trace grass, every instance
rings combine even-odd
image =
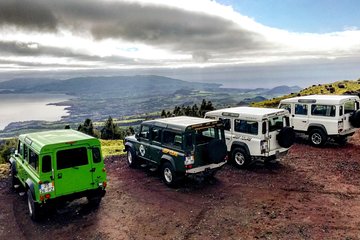
[[[0,164],[0,179],[3,179],[8,178],[9,174],[9,164]]]
[[[261,102],[253,103],[249,106],[257,107],[276,108],[281,100],[288,98],[295,97],[299,94],[302,96],[317,94],[336,95],[341,95],[348,91],[359,91],[360,89],[360,79],[358,80],[347,80],[339,81],[328,84],[320,84],[309,87],[302,90],[298,93],[294,93],[282,96],[267,100]],[[332,93],[326,88],[330,85],[336,90]],[[339,84],[341,84],[345,85],[345,88],[339,88]]]
[[[123,140],[100,140],[101,142],[101,147],[104,158],[110,156],[118,155],[122,155],[126,153],[124,152],[123,151],[124,147],[123,142]]]

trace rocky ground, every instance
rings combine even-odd
[[[32,222],[28,216],[25,197],[10,189],[9,179],[0,180],[0,239],[348,239],[360,239],[360,134],[359,132],[344,146],[330,144],[322,148],[311,147],[301,137],[279,164],[267,166],[259,163],[246,170],[239,170],[229,165],[219,172],[214,183],[187,180],[178,189],[170,189],[163,184],[157,175],[144,169],[129,169],[126,165],[124,157],[113,157],[106,159],[109,183],[107,193],[98,209],[91,209],[83,198],[60,208],[46,219],[38,223]]]

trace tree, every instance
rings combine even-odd
[[[115,124],[111,116],[109,116],[109,117],[106,121],[104,126],[101,130],[101,138],[104,139],[123,139],[125,135],[125,131],[119,129],[118,125]]]
[[[84,123],[79,125],[78,130],[79,131],[92,136],[96,136],[95,135],[93,124],[91,119],[87,118],[84,122]]]

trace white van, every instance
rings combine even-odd
[[[211,111],[206,113],[205,117],[223,121],[225,128],[225,135],[228,153],[231,160],[237,167],[242,168],[246,167],[254,160],[258,159],[266,161],[269,160],[278,160],[279,157],[286,154],[290,146],[292,146],[295,140],[295,134],[292,128],[289,127],[289,112],[285,110],[281,109],[258,108],[252,107],[235,107],[233,108],[229,108]]]
[[[346,143],[347,137],[352,135],[360,125],[359,97],[350,95],[310,95],[308,96],[301,96],[282,100],[279,105],[279,108],[288,110],[291,114],[291,125],[296,132],[303,133],[309,135],[309,140],[312,145],[317,146],[323,146],[327,140],[331,138],[342,144]]]

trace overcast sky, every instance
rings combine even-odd
[[[66,0],[59,1],[42,0],[0,0],[0,81],[15,77],[51,77],[66,78],[74,76],[156,74],[192,81],[211,82],[218,82],[230,87],[254,87],[273,86],[281,84],[305,86],[317,83],[345,79],[359,79],[360,42],[359,17],[360,1],[354,0],[237,0],[212,1],[208,0]]]

